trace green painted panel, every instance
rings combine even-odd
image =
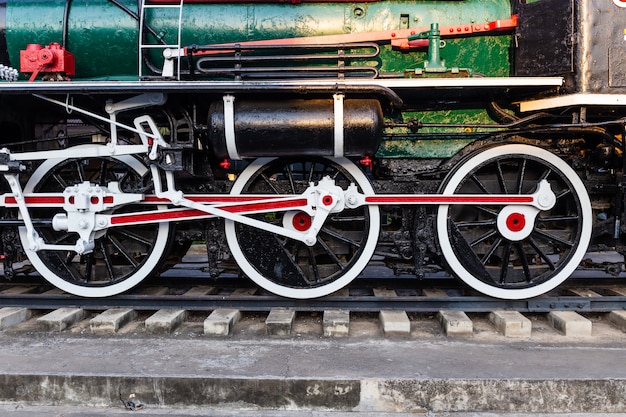
[[[396,158],[418,157],[423,158],[449,158],[475,139],[468,134],[489,131],[485,129],[472,130],[467,128],[443,128],[425,127],[419,130],[419,136],[410,136],[405,129],[391,129],[386,133],[395,134],[394,139],[383,141],[377,153],[377,157]],[[434,123],[465,124],[495,124],[484,109],[448,110],[417,112],[404,115],[406,119],[416,118],[425,124]],[[446,134],[450,136],[445,138]]]
[[[376,155],[379,158],[448,158],[453,156],[464,147],[472,141],[470,140],[447,139],[449,140],[404,140],[384,141],[380,147]]]
[[[334,34],[403,29],[407,27],[428,28],[432,22],[447,25],[467,23],[482,23],[510,17],[509,0],[439,0],[433,1],[411,0],[407,1],[381,1],[370,3],[332,3],[272,4],[250,3],[228,4],[188,4],[184,6],[182,44],[202,44]],[[72,0],[69,18],[68,49],[76,55],[77,78],[129,76],[137,74],[138,22],[108,0]],[[19,51],[29,43],[45,44],[62,41],[62,25],[65,0],[22,0],[7,2],[7,38],[12,64],[19,62]],[[441,54],[447,65],[471,69],[485,75],[508,75],[508,36],[483,37],[447,40]],[[402,71],[420,66],[426,56],[424,51],[406,53],[385,48],[380,58],[382,71]],[[147,13],[149,25],[154,28],[167,43],[176,43],[178,20],[177,10],[153,9]],[[138,1],[120,0],[131,10],[137,12]]]

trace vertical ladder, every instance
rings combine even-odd
[[[176,80],[180,80],[181,58],[180,60],[181,53],[182,15],[184,0],[174,0],[167,2],[150,3],[150,0],[141,0],[141,9],[139,12],[140,19],[139,26],[139,43],[138,72],[140,80],[143,76],[143,61],[144,52],[155,49],[165,51],[169,49],[174,49],[177,62]],[[178,27],[176,44],[162,44],[155,40],[157,43],[147,43],[146,36],[146,10],[150,9],[178,9]]]

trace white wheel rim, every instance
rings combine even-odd
[[[158,266],[167,246],[169,237],[169,223],[159,223],[156,240],[148,258],[132,275],[122,281],[106,286],[90,287],[73,284],[56,275],[39,256],[36,252],[30,251],[24,243],[28,241],[25,227],[19,227],[20,238],[23,244],[24,250],[31,263],[40,274],[49,282],[56,287],[66,292],[83,297],[106,297],[116,295],[128,290],[138,284],[150,274]],[[43,162],[32,174],[24,188],[24,193],[31,193],[46,173],[69,157],[64,159],[50,159]],[[112,157],[128,166],[140,175],[146,174],[147,169],[140,161],[129,155]],[[100,145],[81,145],[80,147],[102,146]]]
[[[501,288],[487,284],[473,276],[456,257],[448,233],[448,205],[443,205],[439,207],[437,219],[437,230],[440,247],[449,266],[458,277],[474,289],[487,295],[504,299],[522,299],[534,297],[545,293],[557,287],[573,273],[585,255],[591,237],[592,227],[592,210],[588,194],[582,182],[574,170],[563,160],[550,152],[533,146],[520,144],[510,144],[487,149],[466,161],[449,179],[442,194],[452,194],[462,180],[478,166],[491,159],[503,155],[531,155],[545,161],[560,171],[570,182],[575,192],[581,207],[580,220],[582,222],[579,242],[575,250],[571,255],[569,261],[551,278],[544,282],[528,288]]]
[[[379,207],[371,204],[368,208],[369,216],[369,229],[365,244],[356,262],[339,278],[325,285],[312,288],[293,288],[278,284],[260,274],[248,261],[241,249],[236,232],[235,222],[230,220],[225,221],[226,238],[232,254],[242,271],[259,286],[275,294],[285,297],[299,299],[305,299],[321,297],[332,293],[344,287],[360,274],[367,265],[376,248],[380,227]],[[331,158],[327,159],[338,164],[353,177],[355,181],[364,193],[370,195],[374,193],[373,189],[366,176],[349,160],[345,158]],[[239,175],[230,193],[236,195],[240,194],[244,187],[257,171],[276,158],[259,158],[252,163]]]

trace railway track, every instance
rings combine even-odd
[[[45,310],[64,308],[78,308],[95,311],[119,308],[139,310],[180,309],[188,311],[212,311],[218,309],[233,309],[244,312],[265,312],[280,308],[285,308],[297,311],[311,311],[344,310],[354,312],[377,312],[385,310],[425,313],[436,313],[442,310],[484,313],[501,310],[516,311],[522,313],[548,313],[554,311],[569,311],[599,313],[626,310],[626,273],[622,273],[618,278],[592,271],[578,270],[565,284],[543,296],[525,300],[503,300],[482,295],[469,289],[458,281],[443,273],[428,275],[426,279],[418,280],[413,277],[394,277],[384,265],[372,262],[365,271],[362,278],[357,279],[347,288],[322,298],[304,300],[290,299],[274,295],[256,287],[251,281],[232,275],[224,275],[217,279],[210,279],[204,269],[206,265],[206,251],[202,245],[194,245],[179,264],[146,283],[122,295],[102,298],[87,298],[74,296],[54,288],[36,273],[18,276],[16,280],[0,283],[0,306]]]
[[[483,296],[448,295],[445,291],[432,291],[425,290],[422,294],[400,295],[396,292],[379,295],[375,291],[370,294],[352,290],[347,294],[332,295],[319,299],[302,301],[285,299],[277,296],[251,293],[255,289],[247,289],[231,291],[218,291],[213,294],[190,294],[172,295],[169,288],[163,287],[166,293],[158,291],[154,294],[135,294],[121,295],[104,299],[87,299],[51,291],[30,294],[31,286],[17,286],[0,293],[0,305],[7,307],[20,307],[38,309],[49,309],[73,307],[95,310],[118,308],[131,308],[139,310],[174,309],[183,309],[193,311],[207,311],[222,308],[229,308],[244,311],[269,311],[276,308],[289,308],[300,311],[322,311],[330,309],[338,309],[363,312],[372,312],[384,310],[401,310],[409,312],[436,312],[440,310],[456,310],[470,312],[487,312],[495,310],[512,310],[520,312],[547,312],[559,310],[586,312],[607,312],[615,310],[626,310],[626,287],[605,286],[590,288],[570,288],[571,295],[556,295],[527,300],[499,300]],[[212,292],[215,287],[205,287]]]
[[[430,337],[437,334],[482,336],[497,333],[530,337],[532,332],[534,340],[550,341],[556,335],[561,334],[587,337],[600,334],[613,340],[621,340],[626,329],[626,283],[622,280],[580,271],[564,285],[544,296],[526,300],[500,300],[477,294],[444,275],[430,276],[425,280],[391,277],[382,273],[383,269],[374,265],[365,277],[357,280],[348,288],[319,299],[302,300],[286,299],[263,291],[245,279],[229,276],[212,280],[203,272],[201,257],[188,255],[183,262],[150,282],[124,294],[105,298],[84,298],[65,293],[53,287],[37,275],[21,276],[19,282],[0,283],[0,331],[15,326],[15,331],[60,330],[71,328],[74,333],[88,331],[128,332],[171,333],[180,328],[183,334],[232,335],[236,325],[238,334],[258,335],[269,334],[356,335],[374,338],[381,335],[413,335]]]
[[[593,275],[580,271],[559,288],[543,296],[525,300],[503,300],[481,295],[462,286],[459,282],[444,275],[431,276],[424,279],[390,277],[384,274],[384,268],[371,267],[366,277],[355,280],[350,287],[325,297],[305,300],[288,299],[263,291],[246,280],[233,275],[213,280],[203,273],[200,257],[193,256],[149,283],[124,294],[103,298],[90,298],[78,297],[55,289],[38,276],[31,275],[16,282],[7,282],[0,284],[0,306],[39,309],[52,309],[72,307],[93,310],[102,310],[116,308],[127,308],[139,310],[182,309],[190,311],[209,311],[222,308],[261,312],[279,308],[287,308],[299,311],[347,310],[357,312],[376,312],[384,310],[397,310],[409,312],[435,313],[442,310],[454,310],[468,312],[488,312],[499,310],[538,313],[547,313],[552,311],[607,312],[626,309],[626,281],[601,275]]]
[[[143,286],[132,293],[103,299],[85,299],[62,293],[45,285],[18,284],[0,289],[0,331],[15,326],[16,332],[57,331],[72,329],[71,333],[95,332],[169,334],[223,336],[236,334],[259,337],[265,334],[274,335],[307,334],[315,336],[355,335],[375,338],[385,335],[428,337],[443,333],[449,336],[472,335],[482,339],[491,334],[500,333],[505,336],[532,337],[537,340],[550,341],[560,333],[566,336],[602,338],[619,341],[626,330],[626,286],[611,285],[596,279],[597,283],[579,279],[556,294],[531,300],[506,301],[473,295],[460,295],[458,288],[439,289],[423,288],[418,290],[354,287],[337,294],[316,300],[298,301],[265,294],[252,287],[222,288],[215,286]]]

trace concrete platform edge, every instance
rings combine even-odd
[[[163,377],[147,376],[84,375],[0,374],[0,402],[39,405],[72,405],[106,407],[121,405],[120,396],[126,399],[131,393],[151,408],[206,407],[277,410],[281,409],[350,411],[371,412],[504,412],[533,413],[538,412],[571,413],[591,412],[598,413],[626,413],[626,379],[367,379],[357,380],[278,378],[212,378],[167,376]]]

